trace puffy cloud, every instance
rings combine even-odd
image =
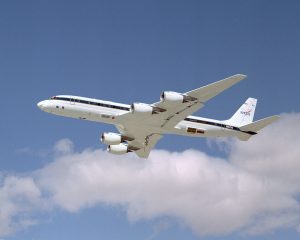
[[[54,151],[58,154],[64,154],[71,153],[73,151],[74,147],[74,145],[72,141],[68,139],[63,139],[59,140],[59,141],[55,143],[54,147]]]
[[[200,151],[190,150],[179,153],[173,153],[161,150],[154,150],[147,161],[138,159],[134,156],[114,156],[100,150],[87,150],[80,153],[70,152],[59,158],[38,172],[40,185],[51,192],[53,201],[60,207],[69,211],[75,211],[101,203],[121,205],[125,208],[130,220],[149,219],[161,216],[167,216],[174,217],[200,234],[225,234],[243,228],[252,232],[262,232],[286,226],[296,226],[299,222],[299,203],[296,198],[300,191],[299,178],[300,163],[299,136],[300,115],[296,114],[282,115],[282,120],[266,129],[248,142],[230,141],[231,150],[228,159],[222,159],[210,156]]]
[[[192,150],[181,152],[170,152],[162,150],[154,150],[147,160],[139,159],[133,155],[115,156],[101,150],[87,149],[81,152],[74,151],[72,142],[68,140],[63,140],[57,144],[55,148],[59,153],[55,157],[54,161],[32,174],[35,180],[32,184],[37,192],[27,190],[19,193],[25,196],[27,203],[31,199],[27,194],[36,196],[32,199],[40,199],[40,191],[48,193],[43,198],[64,210],[74,212],[100,204],[106,204],[110,206],[122,206],[131,222],[143,219],[153,219],[164,216],[174,218],[200,235],[211,234],[226,234],[239,230],[254,233],[263,233],[281,228],[292,227],[299,229],[300,221],[299,202],[298,198],[300,190],[299,179],[300,161],[300,137],[300,114],[287,114],[282,116],[281,120],[267,128],[247,142],[227,141],[228,158],[217,158],[200,151]]]
[[[0,236],[5,236],[10,234],[17,230],[27,227],[36,223],[36,221],[31,217],[36,208],[42,207],[41,198],[41,193],[39,188],[37,187],[32,178],[28,177],[23,177],[7,176],[2,178],[2,183],[0,186]]]

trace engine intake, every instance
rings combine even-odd
[[[197,99],[197,98],[179,93],[170,91],[164,91],[161,95],[161,101],[166,102],[175,103],[179,103],[177,102],[183,103],[187,102],[196,101]]]

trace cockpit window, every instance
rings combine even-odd
[[[54,96],[50,98],[51,100],[56,99],[56,96]]]

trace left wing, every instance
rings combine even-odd
[[[169,103],[161,101],[153,105],[160,108],[167,109],[166,113],[162,113],[169,116],[164,119],[164,121],[161,126],[167,128],[171,128],[178,124],[181,121],[194,112],[198,110],[203,107],[204,107],[204,103],[232,86],[242,80],[246,78],[246,75],[241,74],[237,74],[232,76],[205,86],[185,93],[183,95],[192,100],[188,101],[179,105],[173,106]]]

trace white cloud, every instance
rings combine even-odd
[[[299,202],[297,198],[300,192],[299,178],[300,164],[300,137],[300,114],[285,114],[280,121],[267,128],[248,142],[229,141],[230,149],[228,159],[222,159],[210,156],[204,152],[193,150],[176,153],[160,150],[154,150],[148,160],[141,160],[133,155],[115,156],[100,150],[87,149],[81,152],[74,152],[72,142],[68,140],[60,141],[55,147],[60,153],[53,162],[32,174],[39,192],[43,191],[47,192],[46,200],[62,209],[73,212],[100,204],[107,204],[111,206],[122,206],[126,212],[130,221],[137,221],[143,219],[152,219],[165,216],[174,218],[200,235],[211,234],[226,234],[239,230],[251,233],[263,233],[281,228],[292,227],[299,228],[300,222]],[[26,191],[20,193],[28,197]],[[39,193],[36,198],[41,198]]]
[[[74,145],[72,141],[68,139],[62,139],[57,142],[56,143],[54,146],[54,151],[59,154],[67,154],[72,152],[74,148]]]
[[[41,193],[39,189],[34,182],[32,178],[28,177],[23,177],[7,176],[2,178],[2,183],[0,186],[0,236],[5,236],[10,234],[17,230],[27,227],[36,223],[36,221],[31,218],[31,216],[35,209],[42,207],[41,198]]]

